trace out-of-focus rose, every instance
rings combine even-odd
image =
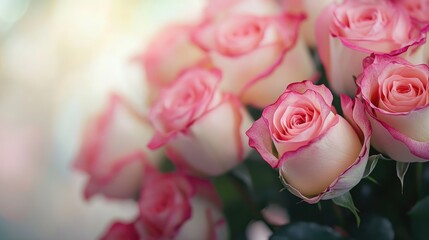
[[[118,240],[125,236],[129,236],[133,239],[158,240],[165,240],[169,239],[180,240],[198,239],[205,240],[222,240],[227,239],[228,235],[226,222],[221,210],[220,200],[217,195],[213,186],[206,180],[189,177],[176,173],[162,174],[146,174],[148,177],[145,182],[140,198],[139,203],[140,212],[138,218],[132,223],[116,223],[112,225],[105,235],[103,239]]]
[[[312,0],[281,0],[282,6],[287,12],[298,13],[305,13],[307,17],[302,24],[301,32],[308,46],[315,47],[316,43],[315,31],[316,21],[323,9],[331,3],[336,0],[320,0],[316,1]]]
[[[423,27],[429,23],[429,1],[427,0],[392,0],[395,2],[401,5],[407,10],[411,17],[420,23],[422,27]]]
[[[139,203],[141,215],[136,226],[141,236],[145,239],[223,239],[227,239],[226,223],[220,210],[219,199],[212,199],[213,201],[203,196],[207,194],[199,194],[198,190],[204,190],[205,193],[213,193],[212,197],[216,196],[214,188],[208,181],[189,178],[176,174],[165,174],[156,176],[150,180],[142,192]]]
[[[207,2],[205,10],[205,16],[208,18],[222,18],[230,14],[244,14],[258,16],[268,16],[277,15],[283,12],[281,8],[280,9],[280,4],[275,0],[211,0]]]
[[[278,12],[278,8],[272,7],[272,1],[252,0],[254,1],[236,1],[228,6],[229,8],[223,9],[216,14],[212,13],[213,17],[205,19],[196,30],[193,35],[194,42],[207,52],[212,64],[217,68],[221,69],[224,79],[221,84],[222,89],[239,95],[243,103],[250,104],[259,107],[263,107],[272,102],[278,97],[289,83],[304,79],[315,79],[315,70],[310,56],[302,41],[298,39],[299,26],[304,17],[300,15],[287,14]]]
[[[317,43],[318,52],[326,71],[330,85],[335,92],[340,93],[345,93],[351,96],[355,95],[357,88],[353,77],[362,73],[362,60],[372,53],[400,55],[415,63],[423,62],[423,48],[419,47],[426,39],[426,32],[421,29],[411,18],[405,9],[389,0],[346,0],[340,4],[332,4],[325,9],[318,19],[318,26],[316,27]]]
[[[107,231],[100,239],[103,240],[139,240],[140,238],[134,223],[115,222],[111,225]]]
[[[428,31],[429,25],[429,0],[394,0],[399,4],[400,4],[407,10],[410,15],[424,31]],[[429,44],[427,41],[424,45],[424,63],[429,64]]]
[[[161,161],[162,155],[161,151],[149,151],[146,146],[150,136],[154,131],[147,120],[137,113],[124,99],[117,95],[111,95],[106,109],[96,118],[89,124],[86,130],[79,154],[73,166],[87,174],[89,178],[84,191],[84,196],[88,199],[96,194],[102,194],[108,197],[115,198],[132,198],[136,196],[140,189],[143,176],[143,170],[149,164]]]
[[[414,65],[401,58],[381,55],[373,55],[370,57],[366,58],[364,63],[365,67],[364,71],[357,79],[360,95],[364,102],[366,111],[373,128],[372,144],[380,152],[386,154],[393,159],[402,162],[421,162],[429,160],[429,69],[428,65]]]
[[[244,132],[251,124],[252,119],[234,95],[221,93],[218,88],[222,77],[220,72],[216,70],[208,70],[201,68],[193,68],[186,71],[174,82],[172,86],[164,90],[150,111],[149,117],[156,130],[156,134],[149,143],[149,148],[154,149],[166,144],[167,153],[177,166],[194,174],[215,175],[224,173],[242,161],[250,149],[243,141],[245,137]]]
[[[186,68],[193,66],[204,60],[205,56],[205,52],[191,42],[190,35],[195,26],[189,25],[171,25],[163,29],[146,48],[146,50],[142,56],[137,59],[141,59],[146,73],[146,79],[150,88],[150,99],[153,101],[159,93],[160,89],[167,86],[173,82],[181,71]]]
[[[362,103],[357,101],[354,105],[350,98],[343,97],[343,109],[347,120],[337,114],[332,108],[333,97],[329,89],[322,85],[314,85],[309,81],[291,84],[275,103],[265,108],[260,119],[258,119],[248,131],[249,145],[257,150],[268,164],[274,168],[278,168],[285,185],[292,193],[310,203],[315,203],[322,199],[329,199],[339,196],[348,191],[358,183],[363,175],[368,159],[371,129],[365,115]]]
[[[273,233],[267,225],[261,220],[259,221],[253,222],[249,223],[249,224],[246,229],[246,236],[248,240],[256,240],[269,239],[270,237]]]

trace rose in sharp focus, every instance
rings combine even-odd
[[[257,150],[268,164],[274,168],[278,168],[286,186],[291,192],[309,203],[314,203],[322,199],[330,199],[338,196],[348,191],[359,182],[363,175],[368,158],[370,135],[371,131],[361,103],[357,101],[354,105],[350,99],[343,97],[344,109],[347,120],[337,114],[332,109],[332,103],[333,97],[330,91],[323,85],[317,86],[308,81],[291,84],[275,103],[265,108],[260,119],[258,119],[248,131],[249,145]]]
[[[373,129],[372,143],[375,148],[382,153],[386,154],[393,159],[402,162],[420,162],[429,161],[429,67],[423,64],[419,65],[414,65],[401,58],[384,55],[373,55],[365,59],[364,65],[365,67],[364,72],[358,77],[357,81],[359,88],[360,96],[363,100]]]
[[[426,30],[419,27],[411,18],[406,10],[402,7],[389,0],[345,0],[343,3],[330,5],[323,11],[318,20],[317,33],[317,46],[320,58],[325,68],[330,85],[335,92],[340,93],[345,93],[351,96],[355,94],[357,89],[354,78],[362,72],[362,60],[372,53],[400,55],[415,63],[423,62],[424,58],[423,53],[423,49],[420,45],[426,40]]]
[[[309,54],[302,40],[298,38],[299,27],[304,17],[300,15],[295,15],[271,11],[271,7],[265,7],[273,3],[269,1],[261,1],[249,1],[253,4],[248,4],[248,1],[237,1],[222,10],[226,13],[205,19],[194,32],[193,39],[196,44],[206,51],[213,65],[221,70],[223,74],[222,89],[239,95],[243,103],[250,104],[259,107],[263,107],[275,100],[289,83],[304,79],[314,79],[316,72]],[[255,9],[261,9],[262,13],[257,14]]]
[[[184,72],[171,86],[161,93],[160,97],[150,111],[149,116],[157,132],[149,144],[150,148],[155,149],[166,144],[167,153],[179,168],[186,169],[193,174],[216,175],[224,173],[241,162],[250,150],[244,141],[244,132],[251,123],[251,119],[246,110],[233,95],[222,93],[218,88],[222,77],[220,72],[216,70],[207,70],[200,68],[193,68]]]

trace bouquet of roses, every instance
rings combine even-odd
[[[75,166],[89,176],[83,195],[87,200],[98,194],[110,199],[132,199],[138,206],[136,217],[126,222],[119,221],[112,224],[103,235],[102,239],[263,239],[314,239],[324,236],[328,239],[364,238],[369,239],[417,238],[424,239],[427,231],[421,223],[429,220],[429,201],[424,190],[426,168],[421,163],[429,160],[429,47],[426,40],[429,23],[429,0],[359,0],[327,1],[291,0],[209,0],[198,22],[180,23],[168,26],[160,32],[143,52],[130,57],[131,63],[143,67],[149,95],[143,100],[149,109],[138,109],[127,100],[127,96],[112,93],[103,110],[89,122]],[[408,194],[404,178],[411,165],[416,180]],[[390,192],[391,172],[399,178],[402,187]],[[380,205],[388,201],[390,208],[382,209]],[[376,191],[386,192],[381,197]],[[404,202],[394,200],[404,198]]]

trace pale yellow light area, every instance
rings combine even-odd
[[[0,229],[8,229],[8,233],[2,233],[13,239],[97,239],[113,219],[131,219],[136,213],[136,206],[128,202],[113,202],[97,198],[89,203],[83,201],[81,195],[85,177],[71,169],[71,162],[77,150],[84,125],[88,118],[102,107],[109,92],[116,91],[124,95],[142,111],[146,111],[145,100],[144,73],[141,68],[129,64],[129,59],[144,50],[145,46],[161,27],[172,22],[197,20],[205,0],[67,0],[0,0],[0,225]]]

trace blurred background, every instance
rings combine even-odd
[[[127,201],[115,202],[96,197],[89,202],[82,200],[82,189],[86,177],[71,168],[71,163],[75,156],[86,120],[103,105],[109,92],[113,90],[122,93],[144,112],[144,74],[139,66],[131,63],[130,59],[143,51],[145,46],[162,26],[173,21],[185,21],[195,19],[205,1],[201,0],[29,0],[0,0],[0,239],[97,239],[114,219],[129,219],[136,214],[135,206]]]

